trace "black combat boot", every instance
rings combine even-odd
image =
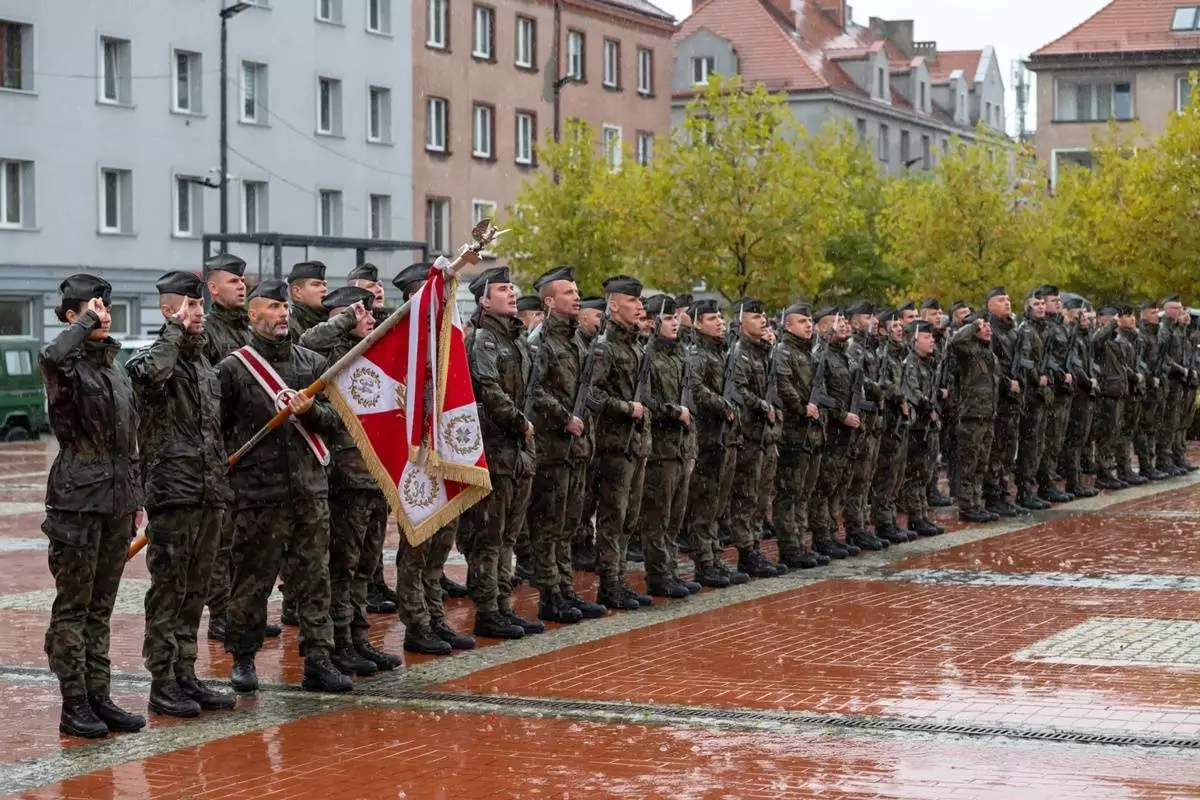
[[[440,580],[441,587],[446,596],[452,598],[463,598],[468,596],[469,592],[467,587],[458,583],[444,574]]]
[[[350,678],[344,675],[332,662],[329,657],[321,655],[306,657],[304,667],[304,675],[301,686],[307,691],[338,693],[351,691],[353,686]]]
[[[1119,490],[1128,487],[1126,484],[1109,474],[1097,474],[1095,485],[1097,489],[1112,490]]]
[[[900,544],[907,543],[909,539],[908,535],[899,531],[899,529],[893,524],[890,523],[876,526],[876,537],[883,539],[892,544]]]
[[[174,679],[152,680],[148,704],[148,709],[152,712],[163,715],[184,718],[190,718],[199,716],[201,712],[200,704],[188,696],[180,685]]]
[[[1149,482],[1147,478],[1129,471],[1118,473],[1118,479],[1123,482],[1132,486],[1138,486],[1143,485]]]
[[[697,581],[679,578],[675,580],[686,589],[690,595],[699,593],[702,587]]]
[[[367,677],[376,673],[378,669],[374,662],[360,655],[352,645],[346,644],[337,647],[331,655],[329,660],[343,675],[352,676]]]
[[[949,496],[942,493],[940,489],[927,494],[927,502],[930,507],[949,507],[955,504]]]
[[[820,566],[819,562],[815,554],[807,551],[801,552],[789,552],[781,555],[781,563],[791,569],[799,569],[797,570],[811,569]]]
[[[573,624],[582,621],[583,616],[581,611],[566,603],[559,593],[542,591],[538,611],[538,619],[550,622],[555,622],[563,624]]]
[[[1078,498],[1087,498],[1094,497],[1100,493],[1096,490],[1091,488],[1081,484],[1069,484],[1066,490],[1071,494]]]
[[[299,624],[297,604],[285,601],[281,615],[281,624],[288,626],[298,626]]]
[[[207,630],[207,638],[212,641],[224,641],[227,628],[227,618],[223,615],[212,615],[210,618]]]
[[[478,636],[501,639],[521,639],[525,634],[524,628],[511,622],[508,617],[498,611],[490,611],[482,612],[476,611],[473,633]]]
[[[648,593],[652,596],[673,599],[682,599],[690,596],[690,592],[680,583],[668,579],[664,581],[648,581],[647,584]]]
[[[387,587],[379,584],[369,584],[367,588],[366,599],[366,609],[368,613],[377,614],[393,614],[397,612],[397,606],[396,602],[390,600],[383,594],[383,590]]]
[[[816,553],[823,555],[831,559],[839,560],[847,558],[850,554],[840,543],[832,540],[826,542],[815,542],[813,548]]]
[[[602,587],[598,592],[597,599],[600,604],[611,610],[629,611],[638,610],[643,606],[635,599],[626,595],[619,586]]]
[[[727,588],[730,584],[729,579],[713,566],[707,567],[697,567],[694,578],[702,586],[716,589]]]
[[[88,701],[95,715],[103,721],[110,731],[132,733],[140,730],[147,724],[144,716],[126,711],[115,704],[108,694],[94,694],[88,696]]]
[[[888,547],[888,543],[872,535],[864,533],[858,533],[851,536],[847,535],[847,540],[861,550],[878,551],[884,550]]]
[[[753,578],[763,579],[776,577],[777,575],[774,565],[768,561],[756,550],[752,548],[739,548],[738,569]]]
[[[282,632],[281,626],[267,622],[264,627],[264,637],[269,638],[275,638],[281,636]]]
[[[218,691],[199,680],[193,675],[186,675],[177,678],[177,684],[186,696],[197,703],[201,709],[210,710],[231,709],[236,707],[236,696],[232,694]]]
[[[960,521],[975,523],[987,523],[998,519],[998,515],[991,514],[983,509],[979,508],[971,508],[960,508],[958,515]]]
[[[1175,465],[1186,472],[1191,472],[1196,471],[1199,467],[1189,462],[1185,456],[1181,456],[1174,459]]]
[[[430,625],[407,625],[403,647],[405,651],[421,654],[439,656],[450,655],[452,651],[450,643],[434,633]]]
[[[1165,479],[1168,475],[1154,467],[1146,467],[1139,470],[1141,475],[1152,481],[1157,481]]]
[[[729,565],[723,561],[718,561],[715,568],[725,577],[728,579],[730,585],[742,585],[749,582],[749,575]]]
[[[379,650],[367,642],[358,642],[353,646],[359,655],[375,664],[379,671],[390,671],[402,665],[404,660],[399,656]]]
[[[544,624],[538,621],[525,618],[517,614],[510,608],[506,609],[502,609],[501,614],[505,616],[509,622],[521,628],[526,635],[544,633],[546,629]]]
[[[105,737],[110,730],[103,720],[98,717],[84,695],[71,695],[63,698],[60,719],[60,733],[70,736],[93,739]]]
[[[572,590],[561,591],[561,595],[564,601],[581,612],[583,619],[596,619],[604,617],[606,613],[606,608],[602,605],[598,603],[593,603],[584,599]]]
[[[231,673],[231,686],[237,692],[255,692],[258,688],[258,681],[255,663],[252,656],[235,656]]]
[[[1068,502],[1073,499],[1072,496],[1061,491],[1054,487],[1053,484],[1047,484],[1045,488],[1039,488],[1038,497],[1044,501],[1054,504]]]
[[[861,550],[854,543],[847,541],[837,543],[846,552],[848,556],[856,556],[860,554]]]
[[[649,595],[636,591],[626,583],[622,581],[619,588],[624,596],[637,602],[639,606],[644,607],[652,605],[652,599]]]
[[[433,633],[451,646],[455,650],[473,650],[476,646],[475,638],[459,632],[450,626],[442,619],[433,619],[431,629]]]
[[[939,531],[938,527],[928,520],[918,519],[909,521],[909,527],[923,537],[930,537],[938,535],[943,531]]]

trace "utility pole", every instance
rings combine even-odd
[[[562,88],[574,79],[570,74],[563,76],[559,48],[562,37],[562,9],[561,0],[554,0],[554,14],[553,18],[554,40],[547,72],[550,79],[548,83],[549,92],[553,110],[553,140],[556,145],[561,141],[561,98]],[[556,168],[552,175],[554,184],[560,183],[560,176]],[[568,60],[570,57],[570,52],[568,47]]]
[[[230,18],[249,8],[251,4],[244,2],[236,2],[220,10],[220,57],[219,61],[220,85],[220,105],[219,124],[220,128],[219,155],[219,232],[224,235],[228,233],[228,96],[227,23]],[[229,249],[226,241],[223,237],[219,244],[219,253],[226,253]]]

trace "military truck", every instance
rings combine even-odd
[[[41,376],[37,368],[37,355],[42,342],[32,337],[2,336],[0,340],[0,441],[12,442],[25,441],[37,438],[38,434],[47,429],[46,396]]]

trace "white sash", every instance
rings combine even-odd
[[[232,355],[242,364],[271,399],[276,412],[284,409],[291,398],[299,393],[288,386],[271,365],[256,351],[248,345],[233,351]],[[289,419],[296,427],[322,466],[328,466],[330,462],[330,453],[322,438],[306,429],[294,414]]]

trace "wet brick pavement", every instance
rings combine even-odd
[[[360,682],[353,696],[321,697],[294,690],[302,671],[295,628],[269,643],[257,661],[265,689],[233,710],[184,721],[152,717],[145,732],[85,743],[57,736],[58,693],[41,649],[52,594],[39,508],[53,445],[34,443],[0,448],[0,795],[34,798],[456,798],[491,797],[766,798],[789,797],[1200,797],[1200,475],[1068,505],[1037,518],[984,528],[954,525],[950,534],[819,570],[691,598],[503,644],[482,639],[480,650],[445,660],[406,656],[405,668]],[[143,556],[129,565],[113,623],[114,696],[142,711],[149,680],[141,665],[141,599],[148,582]],[[201,637],[199,670],[224,681],[230,665],[220,646]],[[399,652],[404,628],[394,617],[379,616],[370,636],[376,645]],[[469,630],[473,618],[467,600],[448,601],[451,624]],[[537,597],[525,586],[515,598],[518,611],[534,615]],[[580,591],[594,591],[593,576],[579,574]],[[463,579],[461,561],[450,572]]]

